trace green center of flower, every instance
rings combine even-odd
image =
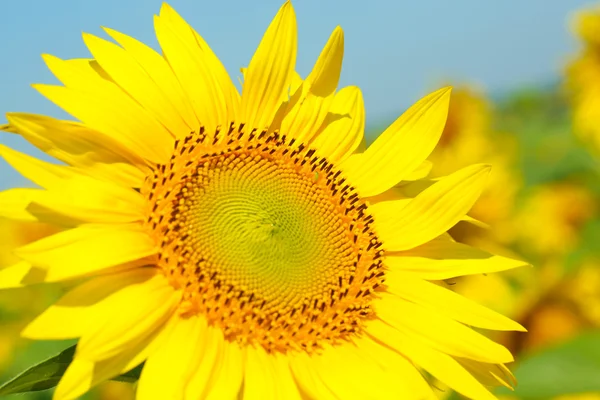
[[[341,220],[327,194],[317,183],[316,174],[305,176],[281,160],[268,156],[258,158],[243,154],[231,154],[211,158],[198,166],[199,177],[204,177],[183,196],[191,205],[180,214],[191,238],[185,243],[205,255],[210,255],[207,266],[225,281],[235,283],[236,287],[244,287],[257,296],[278,307],[300,305],[305,297],[323,296],[330,278],[354,260],[352,250],[346,239],[346,233]]]
[[[223,329],[227,339],[262,344],[268,351],[311,350],[323,340],[335,342],[359,330],[363,320],[373,314],[370,303],[374,292],[383,281],[380,243],[371,228],[372,218],[366,213],[367,207],[354,190],[326,159],[316,156],[314,151],[288,142],[278,134],[245,135],[240,128],[234,136],[232,129],[224,139],[216,137],[211,145],[204,135],[192,135],[177,144],[170,164],[158,166],[143,191],[150,200],[148,223],[160,248],[158,264],[175,287],[184,291],[181,313],[205,315],[210,323]]]

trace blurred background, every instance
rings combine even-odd
[[[341,24],[345,31],[345,58],[340,86],[357,85],[363,90],[368,116],[367,142],[371,142],[396,116],[429,90],[448,84],[455,85],[448,122],[439,146],[432,155],[435,176],[444,175],[469,164],[484,162],[494,165],[489,187],[470,215],[491,226],[490,230],[462,222],[450,232],[459,241],[528,260],[534,266],[492,275],[476,275],[448,282],[457,291],[515,319],[528,328],[529,333],[498,333],[494,338],[510,348],[518,361],[510,366],[519,381],[516,391],[497,390],[502,399],[600,400],[600,7],[581,1],[516,0],[491,3],[474,0],[402,2],[387,0],[358,1],[296,0],[299,35],[298,71],[305,77],[334,27]],[[30,83],[56,83],[39,56],[46,52],[63,58],[89,58],[80,35],[82,30],[103,36],[100,25],[119,30],[156,47],[151,16],[159,11],[161,0],[88,0],[57,0],[49,2],[6,2],[0,32],[0,45],[4,60],[0,65],[0,111],[35,112],[65,119],[69,117],[29,87]],[[264,30],[280,5],[280,0],[212,2],[197,0],[174,0],[170,3],[207,40],[235,80],[248,62]],[[18,338],[19,331],[62,292],[60,287],[32,288],[0,291],[0,383],[70,344],[63,342],[32,342]],[[10,249],[48,233],[45,226],[22,228],[0,218],[0,267],[14,263]],[[132,399],[132,386],[110,381],[85,397],[89,399]],[[30,184],[0,160],[0,190]],[[49,158],[12,134],[0,134],[0,142],[45,159]],[[50,393],[42,392],[18,397],[22,399],[50,399]],[[440,397],[457,397],[440,386]]]

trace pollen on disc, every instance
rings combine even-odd
[[[154,167],[154,174],[147,179],[141,192],[150,199],[146,223],[160,248],[159,266],[174,286],[184,291],[183,312],[203,314],[210,324],[221,328],[228,340],[263,345],[267,351],[312,350],[324,341],[333,342],[343,340],[360,329],[362,322],[374,313],[370,304],[374,293],[384,280],[381,244],[371,227],[372,221],[365,204],[336,168],[324,158],[317,156],[315,151],[275,133],[245,133],[242,124],[235,129],[233,124],[228,133],[220,137],[220,132],[210,135],[193,133],[176,143],[170,163]]]

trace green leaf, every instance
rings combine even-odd
[[[525,400],[547,399],[562,395],[600,391],[600,330],[583,334],[570,341],[535,354],[521,361],[514,373],[518,381],[518,385],[512,395]],[[499,394],[511,394],[508,390],[498,390]]]
[[[75,352],[75,346],[71,346],[57,355],[46,360],[30,368],[0,387],[0,395],[4,395],[28,392],[46,390],[56,386],[72,360]]]
[[[54,388],[60,380],[73,359],[76,346],[74,345],[64,350],[57,355],[31,367],[8,382],[0,387],[0,396],[20,393],[40,391]],[[141,364],[132,370],[113,378],[113,380],[122,382],[133,383],[139,379],[143,364]]]
[[[111,379],[116,381],[130,383],[134,383],[138,381],[144,364],[143,363],[129,371],[123,374],[113,378]]]

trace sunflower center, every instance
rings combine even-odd
[[[322,341],[334,342],[345,339],[360,329],[362,321],[372,315],[370,303],[376,289],[383,281],[380,243],[371,228],[372,219],[367,213],[367,206],[331,163],[303,146],[276,133],[244,134],[243,125],[234,130],[234,125],[222,139],[218,133],[210,139],[201,131],[177,142],[170,163],[157,166],[142,191],[149,199],[148,224],[160,248],[158,264],[175,287],[183,290],[182,314],[204,314],[210,323],[221,328],[228,339],[263,345],[268,351],[313,350]]]

